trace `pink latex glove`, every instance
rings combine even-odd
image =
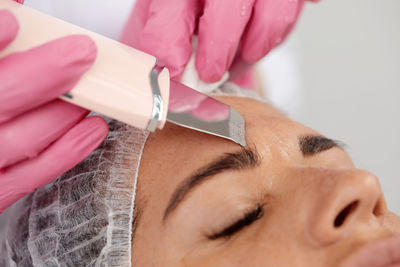
[[[71,90],[85,71],[89,69],[96,57],[97,49],[94,43],[88,37],[75,35],[59,39],[31,49],[27,51],[12,54],[0,59],[0,213],[23,196],[48,183],[81,161],[100,144],[107,134],[108,130],[107,124],[102,118],[96,117],[85,118],[89,111],[57,99],[58,96]],[[0,52],[16,37],[19,28],[16,18],[8,11],[0,10]]]
[[[122,34],[122,42],[160,58],[170,70],[172,78],[179,78],[191,56],[192,52],[191,39],[194,34],[198,34],[198,49],[196,57],[196,67],[200,77],[203,81],[212,83],[220,80],[226,71],[231,68],[233,60],[239,62],[243,60],[248,63],[254,63],[262,58],[272,49],[283,41],[293,27],[306,0],[167,0],[138,0]],[[241,74],[234,71],[235,76]],[[235,80],[239,77],[231,77]],[[315,2],[319,0],[309,0]]]

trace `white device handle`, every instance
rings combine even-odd
[[[169,96],[170,79],[168,70],[164,68],[155,75],[156,58],[152,56],[118,42],[108,38],[55,18],[41,13],[32,9],[9,0],[0,0],[0,9],[7,9],[15,15],[20,25],[20,30],[15,40],[4,50],[0,52],[0,58],[14,52],[23,51],[52,40],[72,34],[85,34],[91,37],[97,45],[98,55],[91,69],[82,77],[80,81],[67,96],[61,96],[64,100],[85,108],[105,115],[142,129],[153,130],[157,127],[161,129],[165,123],[166,119]],[[161,93],[161,99],[157,99],[154,91],[158,86]],[[162,114],[157,114],[157,106],[162,109]],[[152,118],[159,116],[159,120],[155,122]]]

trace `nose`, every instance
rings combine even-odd
[[[309,236],[313,242],[319,245],[329,245],[345,238],[352,233],[358,227],[365,226],[370,227],[380,221],[386,211],[386,204],[377,177],[368,172],[360,170],[329,170],[319,171],[317,170],[314,174],[318,180],[318,192],[314,203],[310,212],[310,221],[307,223]]]

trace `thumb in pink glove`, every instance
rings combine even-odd
[[[189,60],[192,52],[191,39],[194,34],[198,34],[199,45],[196,57],[196,67],[200,77],[203,81],[212,83],[220,80],[224,74],[231,68],[235,55],[248,63],[255,63],[266,55],[272,49],[284,40],[293,27],[301,11],[306,0],[168,0],[138,0],[123,32],[121,40],[127,44],[156,56],[163,61],[170,70],[172,78],[178,79]],[[234,75],[233,79],[238,79]]]
[[[107,125],[103,119],[98,117],[85,118],[89,111],[57,99],[58,96],[71,90],[86,70],[88,70],[94,61],[97,51],[95,44],[88,37],[75,35],[59,39],[31,49],[27,51],[9,55],[0,59],[0,213],[23,196],[48,183],[80,162],[98,146],[106,136],[108,130]],[[18,24],[14,16],[8,11],[0,10],[0,50],[4,49],[16,37],[18,30]]]

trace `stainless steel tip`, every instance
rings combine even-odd
[[[201,93],[178,82],[171,81],[170,100],[167,117],[167,121],[187,128],[217,136],[233,141],[244,147],[246,146],[245,133],[245,121],[243,117],[231,107],[213,98]]]

